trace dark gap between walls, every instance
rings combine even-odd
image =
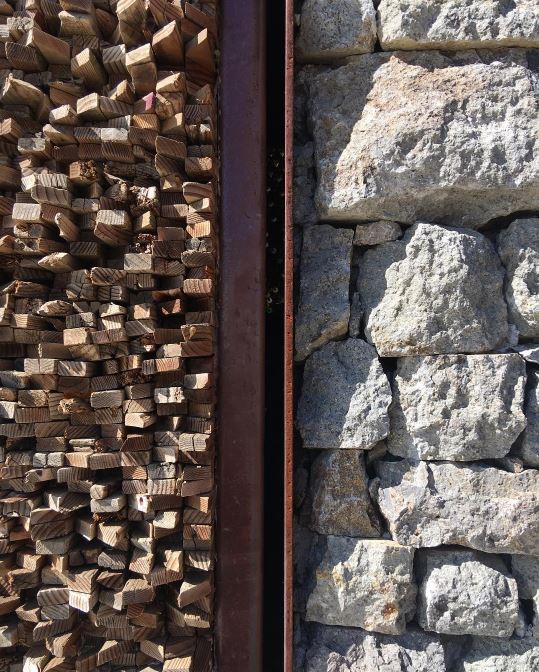
[[[283,670],[284,636],[283,609],[283,589],[284,585],[283,552],[284,453],[284,307],[283,303],[284,271],[284,115],[285,9],[268,2],[266,6],[267,130],[267,235],[266,258],[267,262],[266,327],[266,408],[264,474],[264,585],[263,672],[279,672]]]

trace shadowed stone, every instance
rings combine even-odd
[[[534,613],[533,624],[533,635],[539,639],[539,558],[530,556],[516,555],[511,557],[511,563],[512,573],[517,583],[519,595],[521,599],[532,600]]]
[[[311,643],[306,655],[305,672],[449,672],[444,647],[438,636],[425,633],[416,629],[410,630],[399,637],[367,633],[363,630],[348,628],[316,625],[311,627]]]
[[[347,333],[350,314],[349,292],[353,231],[343,229],[336,229],[330,226],[318,225],[304,228],[300,267],[300,295],[295,327],[296,360],[303,360],[314,351],[330,341]]]
[[[498,235],[498,251],[507,273],[507,280],[505,293],[509,311],[509,318],[514,323],[523,338],[539,338],[539,218],[518,219]]]
[[[361,246],[374,246],[386,242],[395,240],[401,237],[402,233],[402,229],[398,223],[390,221],[378,221],[367,224],[359,225],[355,228],[354,245]]]
[[[539,468],[539,373],[534,371],[529,374],[531,385],[526,393],[525,410],[527,425],[521,440],[513,450],[512,454],[522,460],[525,465],[532,467]]]
[[[388,380],[379,362],[373,347],[358,338],[328,344],[309,358],[305,366],[302,391],[297,412],[297,422],[305,447],[321,449],[368,449],[387,436],[389,429],[388,407],[391,402],[391,392]]]

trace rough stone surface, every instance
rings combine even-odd
[[[336,229],[330,226],[322,225],[308,227],[304,230],[300,272],[300,296],[295,328],[296,360],[303,360],[311,353],[326,343],[347,333],[350,313],[349,292],[353,232],[345,229]]]
[[[531,635],[539,640],[539,558],[530,556],[514,556],[511,559],[512,574],[516,578],[520,599],[531,600],[533,605],[533,623],[530,627]]]
[[[411,630],[398,637],[374,634],[369,634],[362,630],[318,625],[311,630],[311,645],[306,654],[305,672],[449,672],[445,659],[444,647],[437,636],[415,630]]]
[[[368,492],[368,483],[362,451],[337,451],[326,451],[318,456],[312,465],[310,487],[310,500],[306,505],[310,508],[309,527],[320,534],[327,534],[364,537],[376,537],[380,535],[381,526]]]
[[[399,224],[395,222],[383,220],[366,224],[356,226],[354,241],[354,245],[363,246],[373,246],[400,238],[402,234],[402,230]]]
[[[448,55],[433,51],[380,53],[357,57],[345,66],[329,70],[311,70],[309,110],[313,132],[318,180],[316,199],[320,218],[368,221],[383,219],[409,223],[425,221],[477,228],[495,217],[539,208],[539,153],[536,148],[539,138],[537,119],[536,75],[529,65],[525,51],[487,52],[483,50]]]
[[[372,0],[333,0],[329,3],[325,0],[305,0],[302,7],[300,30],[296,45],[296,54],[300,60],[312,62],[329,62],[333,60],[356,54],[371,52],[375,46],[377,32],[376,21],[376,15]]]
[[[525,554],[539,556],[539,471],[529,470],[514,474],[481,464],[419,462],[405,459],[397,462],[381,461],[376,464],[379,481],[375,481],[372,490],[388,523],[392,538],[402,544],[417,547],[432,547],[444,544],[457,544],[489,552]]]
[[[381,0],[378,9],[378,31],[382,48],[387,50],[440,48],[441,49],[465,49],[510,46],[539,47],[539,6],[536,0],[475,0],[471,2],[467,0]]]
[[[339,448],[346,449],[368,449],[387,436],[389,429],[388,407],[391,402],[391,392],[388,380],[377,358],[374,348],[361,339],[349,339],[327,344],[307,360],[304,372],[303,386],[298,408],[297,422],[305,447],[325,449]]]
[[[393,402],[390,408],[391,432],[387,441],[389,451],[395,455],[420,459],[466,461],[505,456],[526,425],[523,409],[526,373],[524,360],[517,354],[449,355],[399,358],[393,385]]]
[[[306,620],[333,625],[360,627],[366,630],[390,634],[400,634],[404,632],[407,622],[413,617],[417,590],[413,575],[413,563],[414,549],[384,540],[362,540],[345,537],[328,536],[327,548],[323,558],[316,570],[316,584],[307,603]]]
[[[519,606],[517,583],[508,573],[503,561],[497,556],[456,549],[433,549],[422,552],[419,565],[423,578],[419,588],[418,611],[418,622],[425,630],[451,635],[468,635],[502,637],[509,638],[513,634],[517,622]]]
[[[486,352],[501,346],[507,338],[507,311],[503,296],[503,269],[491,243],[479,232],[419,223],[410,228],[401,240],[382,244],[365,252],[359,270],[358,289],[366,317],[365,332],[368,340],[375,345],[380,355],[389,356]]]
[[[525,465],[532,467],[539,468],[539,373],[535,371],[529,374],[531,384],[526,394],[525,411],[527,422],[527,426],[520,441],[511,453],[520,458]]]
[[[517,219],[498,236],[498,250],[507,273],[506,298],[508,304],[510,320],[514,323],[522,338],[539,338],[539,218]]]
[[[458,672],[536,672],[539,668],[539,642],[532,639],[506,641],[495,638],[474,638],[470,649],[465,653],[460,665],[456,668]]]

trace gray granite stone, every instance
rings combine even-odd
[[[387,436],[389,429],[388,407],[391,402],[391,392],[389,383],[377,358],[375,349],[361,339],[348,339],[344,341],[329,343],[309,357],[305,365],[302,389],[297,414],[297,425],[302,437],[305,447],[323,449],[368,449]]]
[[[483,355],[445,355],[421,357],[407,357],[399,359],[393,383],[393,402],[390,408],[391,431],[387,441],[390,452],[399,456],[430,460],[448,460],[467,461],[504,457],[527,424],[523,409],[526,376],[525,361],[517,354],[487,354]]]
[[[400,356],[461,353],[479,353],[495,349],[504,344],[507,338],[507,311],[503,296],[503,269],[492,245],[482,234],[471,230],[447,228],[423,223],[418,223],[410,228],[401,240],[385,243],[365,252],[359,269],[358,288],[366,320],[365,331],[367,338],[382,356]]]
[[[382,48],[386,50],[409,49],[464,49],[514,47],[539,47],[539,4],[533,0],[432,0],[381,0],[378,6],[378,24],[379,36]]]
[[[304,231],[300,267],[300,282],[299,303],[296,317],[295,334],[296,361],[303,360],[320,347],[332,340],[347,334],[350,315],[349,292],[353,231],[323,225],[306,227]]]
[[[299,36],[296,41],[296,54],[298,59],[309,62],[330,62],[350,55],[366,53],[373,51],[377,36],[376,15],[372,0],[332,0],[328,2],[324,0],[305,0],[301,9],[301,19]]]
[[[306,620],[333,625],[360,627],[366,630],[390,634],[400,634],[404,632],[407,623],[414,615],[417,589],[413,575],[413,563],[414,549],[386,540],[364,540],[345,537],[328,536],[325,555],[316,570],[316,584],[308,599],[306,615]]]
[[[527,219],[518,219],[510,224],[508,228],[500,233],[498,237],[498,249],[502,262],[506,268],[507,278],[505,293],[509,311],[509,318],[516,326],[522,338],[539,338],[539,218],[529,218]]]
[[[529,469],[515,475],[486,465],[443,462],[421,462],[404,459],[398,462],[383,460],[375,464],[379,480],[373,482],[372,491],[388,524],[392,538],[402,544],[417,547],[433,547],[445,544],[457,544],[492,553],[525,554],[539,556],[539,471]]]
[[[499,557],[462,549],[432,549],[421,551],[419,566],[423,577],[419,587],[418,612],[418,621],[423,629],[449,635],[467,635],[501,637],[510,638],[516,627],[519,609],[519,601],[516,581],[509,574],[503,562]]]
[[[321,219],[356,221],[393,220],[404,223],[424,221],[477,228],[492,219],[519,211],[539,210],[539,166],[537,160],[539,135],[536,94],[537,80],[533,64],[533,53],[528,57],[523,50],[489,51],[470,51],[452,55],[435,51],[380,53],[358,56],[342,67],[324,70],[311,70],[308,78],[311,95],[308,105],[315,146],[315,157],[318,179],[316,198]]]

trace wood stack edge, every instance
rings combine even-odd
[[[215,0],[194,4],[177,0],[0,0],[0,488],[0,672],[136,671],[149,670],[208,672],[212,669],[213,532],[214,394],[215,305],[217,166],[216,54],[217,38]]]

